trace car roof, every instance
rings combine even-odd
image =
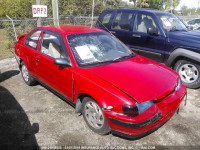
[[[188,21],[193,21],[200,20],[200,18],[196,18],[194,19]]]
[[[69,25],[58,25],[60,26],[50,25],[52,26],[48,26],[38,27],[38,29],[45,29],[54,31],[64,34],[68,35],[69,34],[83,33],[96,32],[105,32],[104,30],[93,27],[85,26]]]
[[[114,11],[118,10],[119,11],[128,10],[132,11],[131,10],[137,11],[141,11],[148,12],[156,14],[170,14],[172,13],[161,11],[156,9],[150,8],[135,8],[125,7],[121,7],[123,8],[109,9],[105,9],[107,10]]]

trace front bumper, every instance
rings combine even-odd
[[[111,122],[125,127],[134,128],[140,128],[146,126],[159,120],[161,116],[161,113],[158,113],[156,114],[152,117],[144,121],[137,123],[124,122],[113,118],[109,118]]]
[[[166,116],[157,120],[158,121],[152,122],[151,123],[153,124],[152,128],[150,128],[144,132],[142,132],[139,134],[134,134],[122,131],[114,130],[111,131],[113,134],[118,136],[121,137],[128,139],[135,140],[139,139],[150,134],[155,131],[162,126],[172,117],[174,113],[170,115],[169,113],[167,116]],[[158,114],[161,114],[159,113],[155,115],[158,116]],[[138,131],[140,131],[139,129]]]
[[[150,130],[148,130],[148,131],[137,135],[133,135],[129,134],[114,130],[111,131],[113,134],[118,136],[124,138],[132,140],[136,140],[148,135],[155,131],[166,123],[170,118],[168,119],[164,122],[156,127]]]
[[[168,96],[164,99],[160,101],[155,101],[154,105],[145,112],[136,117],[130,117],[125,115],[110,111],[105,111],[105,115],[107,119],[109,125],[112,131],[112,133],[118,135],[118,136],[130,139],[137,139],[145,136],[155,131],[169,120],[177,110],[178,109],[180,104],[183,100],[186,93],[186,89],[185,86],[181,85],[181,88],[177,91]]]

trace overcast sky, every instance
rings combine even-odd
[[[181,0],[178,7],[177,8],[177,9],[181,9],[179,8],[184,5],[190,8],[198,8],[199,3],[198,5],[198,3],[200,0]]]
[[[198,1],[200,1],[200,0],[181,0],[179,6],[178,5],[177,9],[181,9],[179,8],[184,5],[190,8],[197,8],[198,6]],[[130,0],[124,0],[122,1],[127,1],[127,2]],[[200,3],[199,4],[200,6]]]

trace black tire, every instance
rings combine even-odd
[[[194,89],[195,88],[196,88],[200,87],[200,66],[197,64],[191,61],[184,60],[180,60],[178,61],[177,61],[174,67],[174,70],[180,75],[182,82],[186,87]],[[181,72],[186,72],[185,75]],[[191,80],[186,80],[188,79],[185,77],[187,77]],[[187,66],[190,69],[186,69]],[[193,73],[194,77],[192,75]]]
[[[21,68],[20,68],[22,76],[22,77],[24,81],[27,85],[31,86],[36,84],[36,81],[32,76],[28,70],[28,69],[23,61],[21,64]],[[27,70],[27,77],[28,78],[24,77],[23,73],[24,73],[23,69],[26,68]]]
[[[95,102],[92,98],[86,97],[83,99],[82,106],[82,111],[83,117],[86,123],[92,131],[101,135],[105,135],[109,133],[110,132],[110,128],[108,124],[104,114],[101,108],[96,101]],[[91,125],[91,121],[90,123],[87,118],[88,118],[88,113],[87,115],[86,111],[88,104],[93,104],[99,107],[101,109],[97,109],[102,112],[102,117],[104,121],[101,122],[103,122],[101,126],[98,127],[100,128],[95,128],[94,125]],[[97,119],[96,117],[95,121]]]

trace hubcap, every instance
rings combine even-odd
[[[29,78],[29,74],[27,69],[25,65],[23,65],[22,68],[22,75],[24,79],[24,80],[28,82]]]
[[[90,125],[96,129],[98,129],[102,127],[104,123],[104,118],[103,113],[100,107],[95,103],[91,101],[90,101],[88,102],[87,102],[84,108],[85,114],[85,118],[86,116],[87,121]]]
[[[183,82],[184,81],[186,83],[190,83],[194,82],[198,79],[199,73],[198,69],[196,68],[197,67],[191,64],[185,64],[181,66],[179,70],[179,74]]]

